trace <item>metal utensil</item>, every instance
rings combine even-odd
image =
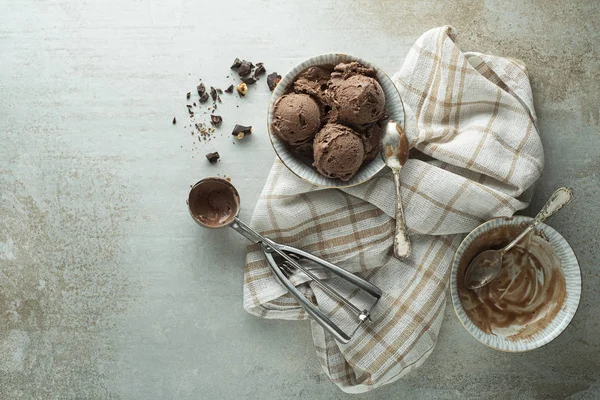
[[[387,125],[380,142],[380,150],[383,160],[391,169],[393,173],[396,189],[397,202],[396,203],[396,230],[394,238],[394,254],[399,258],[404,258],[409,256],[411,252],[411,245],[406,226],[402,204],[400,189],[400,183],[399,172],[408,159],[409,150],[406,136],[399,124],[392,120],[390,120]]]
[[[465,286],[470,289],[474,289],[482,287],[488,284],[500,274],[503,256],[541,223],[561,209],[572,200],[573,193],[572,188],[562,187],[557,189],[534,219],[518,236],[502,249],[498,250],[487,250],[482,252],[473,259],[465,272],[464,281]]]
[[[264,254],[269,266],[279,281],[304,308],[309,315],[340,342],[347,343],[358,329],[361,323],[370,320],[370,315],[383,293],[378,287],[359,277],[337,266],[299,249],[289,246],[280,244],[260,234],[241,221],[237,216],[239,212],[239,194],[233,185],[227,180],[220,178],[206,178],[195,184],[190,191],[188,199],[189,210],[192,217],[199,225],[208,228],[219,228],[229,226],[254,243],[260,243]],[[309,277],[322,289],[334,298],[347,306],[349,310],[357,316],[358,324],[352,333],[348,334],[341,329],[326,315],[311,302],[289,281],[289,276],[296,270],[300,270]],[[199,192],[208,184],[213,184],[218,182],[233,193],[236,204],[232,205],[231,217],[224,219],[222,223],[216,226],[204,224],[197,214],[193,202]],[[334,289],[316,276],[308,269],[299,263],[301,259],[308,260],[323,268],[354,285],[374,298],[374,301],[369,309],[360,309]]]

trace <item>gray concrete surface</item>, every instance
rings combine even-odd
[[[220,110],[226,122],[214,141],[199,146],[185,126],[185,93],[195,87],[199,78],[225,88],[231,60],[238,57],[264,62],[268,70],[283,72],[305,57],[328,51],[344,51],[369,59],[391,73],[396,71],[414,40],[428,28],[448,24],[456,26],[462,48],[519,58],[529,66],[547,161],[532,207],[533,213],[559,184],[573,186],[578,199],[550,223],[570,241],[581,262],[584,295],[572,324],[552,343],[534,352],[507,355],[482,346],[466,333],[449,307],[436,350],[422,368],[400,381],[355,399],[425,398],[600,398],[600,281],[597,208],[600,194],[600,79],[600,8],[597,1],[368,1],[234,1],[138,0],[132,1],[0,0],[0,352],[0,398],[229,399],[335,399],[350,398],[328,381],[318,365],[306,322],[264,321],[244,313],[241,304],[244,240],[229,231],[205,232],[192,223],[186,212],[185,197],[190,184],[207,175],[227,174],[238,187],[243,199],[242,217],[249,218],[273,159],[264,124],[269,93],[262,81],[244,100],[226,98]],[[235,122],[256,126],[252,137],[235,145],[227,134]],[[223,159],[217,166],[208,165],[203,154],[218,149]],[[174,115],[181,123],[171,126]]]

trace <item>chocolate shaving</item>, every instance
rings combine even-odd
[[[252,127],[250,126],[245,126],[236,124],[234,128],[233,127],[232,135],[236,137],[238,140],[243,139],[246,135],[250,135],[252,132]]]
[[[191,92],[187,92],[186,99],[190,99],[191,97]]]
[[[225,91],[227,93],[232,93],[234,89],[234,85],[230,85]]]
[[[263,63],[257,63],[257,65],[256,69],[254,73],[254,76],[255,78],[260,76],[264,74],[266,71],[263,65]]]
[[[229,68],[234,69],[236,69],[240,67],[242,63],[242,62],[239,58],[235,58],[235,59],[231,67]]]
[[[200,97],[202,97],[206,90],[205,86],[202,82],[201,84],[197,86],[197,91]]]
[[[244,77],[246,78],[242,78],[242,81],[248,85],[256,83],[258,81],[253,77]]]
[[[217,96],[217,92],[215,88],[211,86],[210,90],[210,94],[214,102],[215,101],[216,101]]]
[[[273,91],[281,79],[281,75],[278,75],[275,71],[267,76],[267,84],[271,92],[272,91]]]
[[[209,97],[208,93],[204,92],[201,96],[200,99],[200,103],[202,103],[206,102],[209,98]]]
[[[222,121],[222,117],[217,115],[213,115],[215,114],[211,115],[211,121],[212,125],[217,126],[217,127],[221,125]]]
[[[217,162],[220,158],[220,156],[218,152],[213,152],[211,153],[207,153],[205,156],[211,164],[213,164]]]
[[[239,76],[241,77],[248,76],[252,71],[253,64],[249,61],[243,60],[237,71]]]
[[[224,91],[219,88],[216,89],[216,90],[218,94],[222,94],[223,92]]]

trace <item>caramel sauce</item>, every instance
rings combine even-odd
[[[510,339],[516,340],[528,337],[543,329],[551,322],[562,307],[566,296],[566,284],[559,259],[548,242],[537,234],[531,234],[525,238],[516,246],[504,255],[500,275],[487,285],[477,289],[467,289],[462,278],[467,267],[476,255],[487,249],[501,249],[520,233],[522,226],[503,226],[482,235],[471,243],[465,252],[458,268],[458,294],[467,315],[476,326],[486,333],[506,336]]]

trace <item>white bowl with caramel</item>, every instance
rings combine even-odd
[[[492,348],[509,352],[520,352],[536,349],[552,341],[567,327],[576,312],[581,294],[581,275],[577,259],[568,242],[555,230],[542,222],[534,232],[505,254],[500,275],[487,285],[477,289],[467,289],[464,284],[464,273],[471,260],[484,250],[501,248],[515,238],[532,219],[523,215],[510,218],[496,218],[479,226],[465,238],[458,248],[452,263],[451,276],[451,296],[455,311],[463,326],[479,341]]]

